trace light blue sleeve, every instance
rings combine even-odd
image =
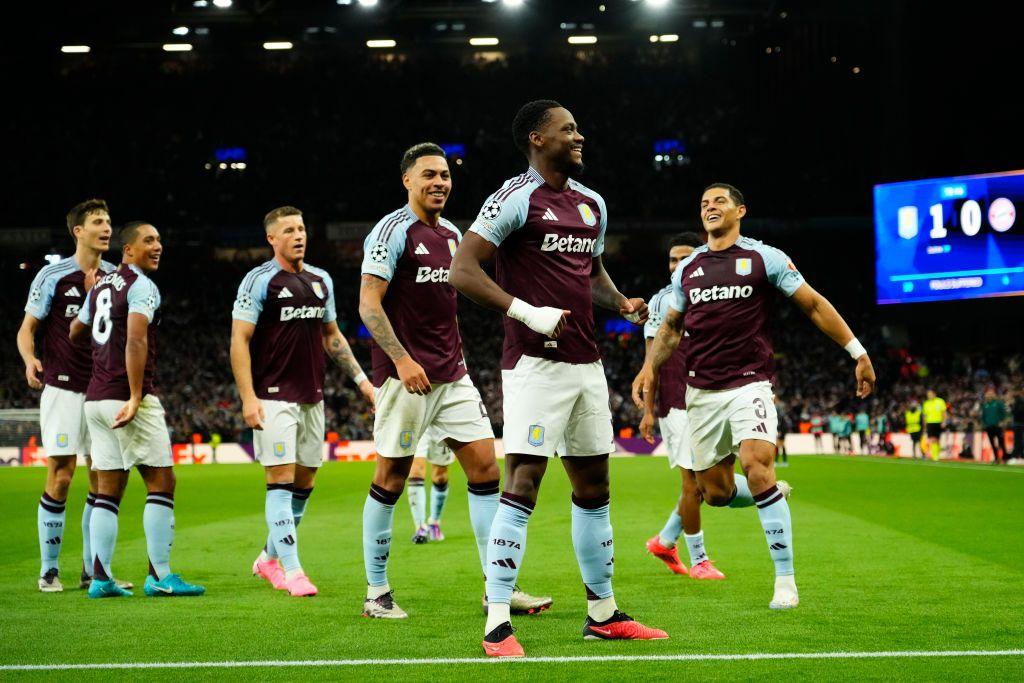
[[[685,311],[685,298],[681,283],[681,277],[684,265],[688,264],[692,257],[692,255],[678,264],[672,276],[672,292],[669,297],[669,305],[674,309],[680,312]]]
[[[148,322],[152,323],[156,312],[161,302],[160,294],[155,284],[147,278],[139,277],[131,286],[127,292],[128,312],[144,314]]]
[[[762,244],[758,244],[755,248],[761,255],[765,264],[767,277],[772,284],[787,297],[792,296],[806,281],[786,254],[779,249]]]
[[[525,223],[529,207],[529,199],[533,191],[537,186],[531,182],[525,186],[515,191],[505,199],[499,201],[496,197],[501,191],[491,196],[484,204],[478,216],[468,231],[474,232],[493,244],[498,246],[514,231],[522,227]]]
[[[79,310],[77,318],[79,321],[88,326],[91,326],[91,303],[94,297],[96,290],[95,286],[86,296],[83,301],[83,303]]]
[[[318,269],[319,274],[323,277],[327,288],[327,295],[325,305],[325,314],[323,320],[323,324],[328,324],[337,320],[334,285],[331,277],[325,270]]]
[[[658,329],[664,320],[668,312],[669,303],[674,295],[672,288],[665,288],[654,295],[651,299],[649,307],[649,316],[644,325],[644,337],[652,339],[656,337]]]
[[[232,312],[232,318],[249,323],[256,324],[263,307],[267,292],[268,285],[276,270],[268,269],[264,265],[256,268],[244,277],[239,286]]]
[[[364,254],[361,270],[362,274],[367,274],[379,277],[388,281],[392,279],[399,260],[405,249],[407,231],[414,219],[404,215],[398,218],[392,213],[377,223],[364,240]]]
[[[30,287],[28,298],[24,310],[38,320],[44,319],[49,313],[57,282],[67,272],[47,265],[36,275]]]
[[[598,203],[600,210],[600,225],[599,234],[594,247],[593,256],[596,257],[603,254],[605,246],[605,237],[608,222],[607,217],[607,210],[606,203],[600,195],[595,194],[594,197]]]

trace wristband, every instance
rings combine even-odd
[[[353,378],[353,382],[358,386],[364,381],[368,380],[366,373],[361,371],[358,375]]]
[[[862,356],[867,354],[866,350],[855,336],[851,341],[846,344],[844,348],[850,355],[855,360],[859,359]]]

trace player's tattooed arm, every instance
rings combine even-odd
[[[678,346],[684,330],[683,325],[684,314],[670,306],[664,320],[658,330],[642,369],[634,384],[641,383],[643,395],[644,409],[653,415],[655,411],[655,397],[657,390],[659,371]]]
[[[602,257],[597,255],[594,259],[590,278],[593,303],[599,307],[618,312],[631,322],[639,324],[646,322],[648,315],[647,305],[642,298],[628,298],[619,291],[604,267]]]
[[[388,287],[388,281],[382,279],[372,275],[362,274],[361,279],[359,306],[359,315],[367,329],[371,334],[378,345],[394,362],[408,354],[397,337],[382,304],[383,299]]]
[[[388,285],[387,281],[372,275],[363,274],[361,278],[359,313],[364,324],[373,337],[375,341],[394,363],[400,380],[408,392],[420,395],[428,394],[432,390],[430,382],[423,369],[408,353],[397,337],[382,304]]]
[[[323,342],[325,351],[335,364],[347,372],[349,376],[354,379],[364,373],[353,353],[348,342],[338,327],[336,321],[324,325],[323,336]]]

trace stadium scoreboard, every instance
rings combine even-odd
[[[874,192],[877,303],[882,304],[908,303],[1024,294],[1024,221],[1018,220],[1016,210],[1024,205],[1024,170],[1010,172],[931,179],[875,185]]]

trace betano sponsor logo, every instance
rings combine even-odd
[[[571,236],[561,236],[557,234],[545,234],[541,247],[542,251],[549,252],[554,251],[572,253],[592,253],[596,242],[595,238],[579,238]]]
[[[423,266],[417,269],[416,280],[417,283],[447,283],[449,279],[450,270],[446,268],[440,267],[433,269],[428,266]]]
[[[307,306],[294,307],[290,306],[286,306],[281,308],[281,314],[280,318],[281,322],[302,319],[316,319],[323,318],[325,314],[325,307]]]
[[[730,286],[716,286],[705,288],[694,288],[689,290],[688,295],[691,304],[696,304],[702,302],[735,299],[742,298],[749,298],[753,292],[753,287],[749,285],[740,286],[738,285]]]

